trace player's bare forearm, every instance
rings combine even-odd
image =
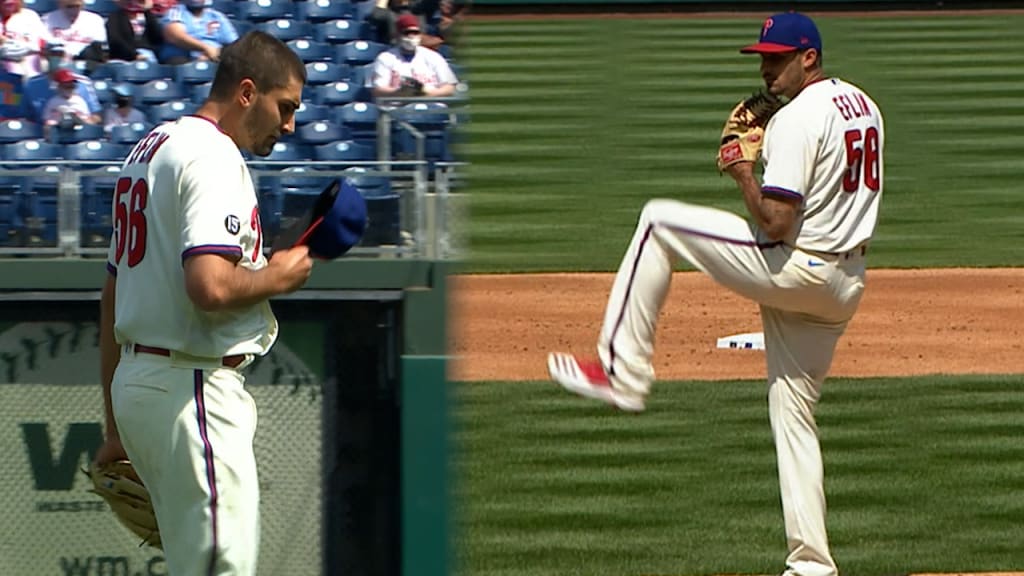
[[[101,300],[100,323],[100,357],[101,381],[103,388],[105,416],[105,431],[107,438],[120,438],[113,414],[111,396],[111,385],[114,373],[120,360],[120,350],[115,340],[114,333],[115,289],[115,278],[109,274],[102,291]]]
[[[214,254],[203,254],[191,257],[184,264],[186,291],[191,300],[201,309],[208,311],[226,310],[249,307],[277,295],[292,292],[301,287],[309,277],[312,267],[312,261],[308,254],[308,247],[302,247],[276,252],[264,269],[252,270],[239,266],[227,257]]]
[[[743,195],[745,205],[758,226],[771,240],[776,241],[783,239],[788,235],[795,221],[796,213],[795,206],[787,202],[763,197],[761,190],[761,186],[754,175],[752,162],[742,162],[729,167],[727,171],[734,179]]]

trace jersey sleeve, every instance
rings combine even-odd
[[[458,81],[456,75],[447,61],[441,55],[436,59],[435,72],[437,76],[439,85],[456,84]]]
[[[765,138],[765,168],[761,190],[762,195],[784,199],[803,200],[808,191],[809,181],[813,171],[818,144],[818,138],[816,128],[800,114],[780,114],[770,121]]]
[[[392,73],[389,59],[385,54],[387,53],[383,53],[376,58],[373,69],[373,73],[372,86],[376,87],[385,88],[391,87]]]
[[[182,263],[191,256],[202,254],[221,254],[237,260],[242,257],[241,224],[245,219],[239,201],[243,180],[240,171],[245,169],[243,165],[232,162],[217,154],[207,154],[197,157],[185,166],[182,173],[180,190]]]

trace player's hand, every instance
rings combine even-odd
[[[210,61],[215,62],[219,61],[220,50],[218,47],[206,44],[202,50],[202,54]]]
[[[279,281],[280,293],[290,293],[302,287],[308,279],[312,271],[313,261],[309,254],[309,247],[303,245],[293,248],[275,251],[272,255],[268,267]]]
[[[112,437],[107,437],[104,442],[99,448],[96,453],[94,460],[95,464],[103,464],[114,461],[128,459],[120,439],[117,435]]]

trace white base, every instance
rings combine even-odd
[[[724,349],[739,349],[760,350],[764,350],[764,336],[763,332],[758,332],[754,333],[749,333],[739,334],[718,338],[717,343],[717,348]]]

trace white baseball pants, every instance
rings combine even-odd
[[[170,358],[131,351],[131,347],[124,347],[111,387],[113,409],[124,448],[152,497],[169,576],[255,576],[259,546],[259,489],[253,442],[257,419],[255,404],[243,386],[245,377],[236,369],[222,367],[219,360],[177,356]]]
[[[725,287],[760,304],[765,337],[770,421],[776,448],[781,497],[788,543],[787,576],[833,576],[838,573],[828,547],[822,461],[814,412],[838,340],[858,306],[864,285],[865,269],[862,249],[838,255],[805,252],[783,244],[763,242],[745,219],[726,211],[669,200],[652,200],[644,207],[635,233],[620,266],[609,299],[597,350],[617,389],[643,397],[649,393],[655,376],[652,361],[657,319],[669,289],[674,265],[681,257]]]

